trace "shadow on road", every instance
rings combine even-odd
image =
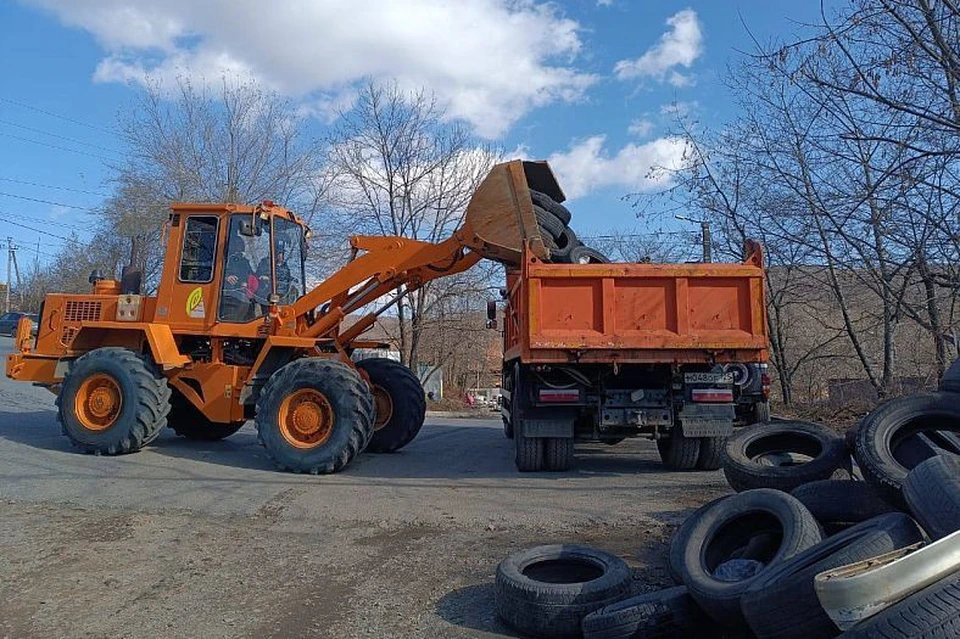
[[[449,623],[464,629],[485,631],[508,637],[520,637],[498,619],[495,612],[494,595],[494,586],[491,582],[463,587],[444,595],[437,603],[435,607],[436,614]]]
[[[63,436],[56,418],[56,412],[51,410],[40,411],[0,411],[0,438],[44,450],[67,451],[75,450],[67,438]]]

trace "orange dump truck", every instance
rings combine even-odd
[[[505,301],[502,411],[506,436],[515,439],[517,466],[521,471],[564,470],[570,465],[574,441],[596,441],[612,444],[641,434],[656,439],[662,461],[670,468],[685,470],[719,468],[722,443],[738,423],[751,419],[736,407],[744,370],[764,370],[768,355],[762,252],[757,242],[747,242],[742,264],[550,263],[527,250],[519,264],[507,267],[507,287],[501,292]],[[545,183],[541,175],[537,190],[559,204],[564,198],[558,184]]]

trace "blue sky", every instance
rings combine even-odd
[[[583,235],[639,225],[623,194],[663,188],[645,177],[651,164],[672,162],[679,147],[670,139],[670,104],[679,102],[707,126],[719,126],[734,115],[732,98],[719,80],[741,51],[754,47],[745,27],[762,41],[792,38],[804,23],[818,20],[818,4],[749,0],[683,2],[632,0],[569,0],[547,4],[533,0],[367,0],[263,3],[257,0],[28,0],[0,3],[0,19],[5,35],[0,44],[0,145],[3,151],[0,167],[0,239],[9,236],[22,246],[20,262],[46,261],[71,231],[84,235],[86,208],[95,208],[109,190],[110,164],[122,162],[122,142],[114,132],[117,114],[130,105],[144,77],[167,79],[179,74],[212,77],[223,71],[250,76],[306,105],[318,114],[310,127],[321,135],[328,106],[348,101],[353,84],[363,76],[399,78],[402,84],[432,89],[451,115],[465,121],[480,135],[533,158],[550,158],[572,200],[575,228]]]

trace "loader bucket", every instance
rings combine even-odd
[[[525,245],[539,259],[548,259],[549,253],[543,242],[534,212],[530,192],[530,188],[546,193],[559,202],[565,198],[548,164],[543,161],[536,162],[515,160],[494,166],[472,197],[467,208],[463,231],[467,236],[470,246],[484,257],[508,265],[516,266],[521,263]]]

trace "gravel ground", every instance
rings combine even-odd
[[[513,468],[512,443],[503,438],[499,419],[430,418],[417,440],[394,455],[363,455],[339,475],[312,477],[276,472],[258,444],[251,424],[218,444],[187,442],[168,432],[139,454],[110,458],[76,454],[58,430],[52,394],[4,379],[0,381],[0,559],[0,637],[514,637],[493,615],[492,582],[497,562],[510,551],[535,543],[587,543],[622,555],[634,568],[637,591],[668,585],[664,558],[668,537],[687,511],[728,490],[721,473],[667,473],[660,466],[654,445],[647,440],[578,448],[575,469],[565,474],[518,474]],[[10,351],[10,339],[0,337],[0,354]]]

